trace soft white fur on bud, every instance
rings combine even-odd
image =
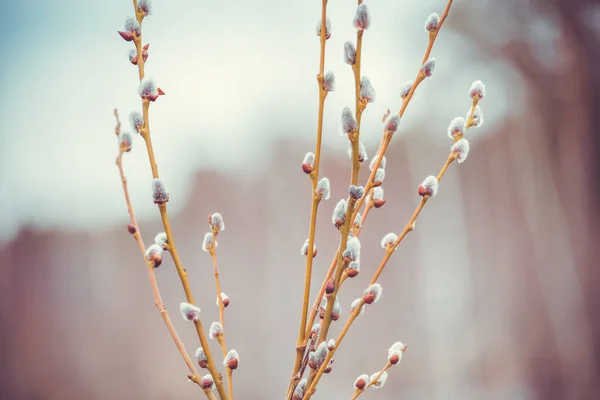
[[[439,183],[436,176],[431,175],[424,179],[424,180],[421,184],[418,189],[419,195],[423,196],[426,195],[433,197],[438,193]]]
[[[433,32],[437,31],[439,27],[440,17],[437,13],[431,13],[426,20],[425,25],[425,30],[429,32]]]
[[[328,71],[324,74],[323,81],[323,90],[330,92],[335,90],[335,76],[333,72],[334,71]]]
[[[455,137],[460,136],[464,135],[466,128],[466,121],[464,118],[460,117],[455,117],[450,123],[447,130],[448,137],[452,139],[457,138]]]
[[[349,41],[346,41],[344,45],[344,61],[348,64],[353,66],[356,62],[356,49],[353,43]]]
[[[486,93],[485,88],[485,86],[481,80],[478,80],[473,82],[470,88],[469,93],[471,98],[475,100],[480,100],[484,98]]]
[[[154,255],[156,254],[161,255],[163,251],[163,247],[156,244],[152,244],[154,245],[151,245],[146,249],[145,256],[147,259],[151,260]]]
[[[308,255],[309,241],[309,239],[306,239],[306,240],[301,248],[301,255],[305,255],[304,256]],[[313,243],[313,254],[316,250],[316,244]]]
[[[372,196],[371,196],[373,200],[383,200],[384,196],[384,189],[381,187],[375,187],[372,192]]]
[[[222,325],[218,322],[213,322],[210,327],[209,330],[209,335],[212,339],[216,339],[223,334],[223,329]]]
[[[346,270],[353,270],[357,272],[361,271],[360,270],[360,262],[358,261],[353,261],[351,262],[350,262]],[[348,271],[348,276],[353,275],[353,273],[352,271]]]
[[[395,233],[390,232],[383,237],[381,243],[381,247],[385,249],[389,248],[394,245],[398,237]]]
[[[207,374],[203,376],[202,376],[201,380],[200,385],[202,389],[211,389],[211,391],[214,387],[214,380],[211,375],[212,374]]]
[[[360,98],[365,102],[374,102],[376,98],[376,94],[374,89],[368,77],[364,76],[361,78],[360,87]]]
[[[229,351],[224,359],[223,363],[224,367],[234,369],[236,369],[239,362],[239,355],[237,351],[233,349]],[[231,368],[234,366],[235,364],[235,368]]]
[[[304,379],[300,380],[296,387],[294,391],[293,400],[299,399],[303,399],[305,391],[307,383],[307,378],[302,378]]]
[[[428,60],[422,65],[421,70],[425,76],[426,77],[430,77],[434,75],[435,71],[436,64],[436,60],[435,58],[431,58]]]
[[[384,124],[384,130],[393,133],[397,132],[399,126],[400,120],[400,116],[396,114],[394,114],[389,116],[386,120]]]
[[[470,147],[470,145],[467,139],[463,138],[458,141],[451,147],[451,151],[454,155],[459,164],[465,161],[469,153]]]
[[[483,115],[480,107],[476,106],[473,112],[471,124],[471,126],[478,127],[480,127],[483,123]],[[471,112],[470,108],[467,114],[467,120],[469,117]]]
[[[399,351],[405,351],[407,347],[404,343],[400,342],[395,342],[388,350],[388,354],[391,354],[392,352]]]
[[[143,127],[144,121],[141,113],[137,112],[138,111],[134,111],[129,114],[129,119],[131,127],[135,132],[139,133],[141,128]]]
[[[408,80],[410,81],[405,82],[404,87],[400,93],[400,97],[403,99],[405,99],[408,95],[413,86],[414,82],[413,80]]]
[[[335,343],[336,345],[335,339],[330,339],[327,343],[328,350],[331,351],[335,348]]]
[[[140,33],[140,26],[138,22],[133,18],[129,17],[131,18],[127,18],[124,24],[124,29],[125,31],[135,33],[139,35]]]
[[[326,18],[325,32],[325,36],[327,40],[331,35],[331,23],[329,18]],[[322,20],[318,20],[316,28],[317,36],[319,36],[321,35],[322,25]]]
[[[369,169],[372,171],[375,165],[376,161],[379,157],[379,154],[377,153],[372,160],[369,166]],[[379,166],[379,168],[385,169],[387,160],[385,156],[384,155],[381,159]]]
[[[336,296],[334,303],[334,305],[332,311],[332,318],[334,321],[338,319],[339,319],[340,316],[342,311],[342,307],[340,302],[338,298],[338,296]]]
[[[365,30],[369,28],[370,24],[370,13],[365,3],[358,5],[356,13],[353,22],[354,27],[358,30]]]
[[[359,186],[351,185],[349,188],[349,193],[350,197],[351,197],[358,200],[359,199],[363,197],[364,193],[364,188],[363,186]]]
[[[210,251],[213,247],[213,235],[211,232],[207,232],[204,237],[203,242],[202,249],[206,252],[210,252]],[[218,242],[214,240],[214,247],[218,246]]]
[[[383,181],[385,177],[385,169],[381,168],[379,168],[376,172],[374,179],[374,183],[380,185]]]
[[[138,11],[142,12],[146,15],[147,15],[151,14],[152,10],[152,5],[150,0],[139,0],[137,5]]]
[[[157,95],[158,93],[156,84],[153,78],[151,77],[144,77],[141,81],[139,85],[138,92],[140,96],[144,97],[148,96]]]
[[[322,177],[317,184],[315,191],[315,194],[321,198],[323,200],[328,200],[330,197],[330,182],[328,178],[326,177]]]
[[[217,231],[221,231],[225,230],[225,227],[222,215],[219,213],[212,213],[210,219],[210,224],[212,229]]]
[[[347,242],[346,248],[343,254],[343,256],[351,260],[352,261],[358,260],[360,257],[361,244],[359,239],[356,237],[348,237]]]
[[[195,353],[195,358],[196,356],[197,361],[202,362],[206,362],[208,361],[204,351],[202,347],[198,347]]]
[[[353,226],[357,227],[355,228],[360,228],[361,226],[362,216],[360,212],[358,212],[353,222]]]
[[[366,148],[362,142],[358,142],[358,161],[361,163],[367,160],[368,160],[368,156],[366,152]],[[348,146],[348,155],[350,159],[351,161],[352,159],[353,152],[352,145],[349,141]]]
[[[126,152],[127,152],[131,151],[132,145],[132,136],[130,133],[126,132],[122,132],[119,136],[119,144],[121,151]]]
[[[162,233],[157,234],[154,239],[155,244],[161,247],[161,249],[165,249],[166,245],[168,242],[167,236],[165,232],[160,232]]]
[[[307,152],[303,160],[303,164],[305,164],[311,167],[314,167],[315,158],[315,154],[312,152]]]
[[[225,307],[226,307],[225,303],[228,303],[229,299],[229,297],[223,292],[220,293],[220,295],[218,298],[217,296],[216,304],[218,306],[220,306],[219,302],[219,298],[220,296],[221,302],[223,302]]]
[[[319,336],[320,335],[321,327],[320,323],[315,323],[311,329],[311,335]]]
[[[345,199],[341,199],[336,205],[333,212],[332,221],[336,227],[342,226],[340,225],[344,223],[346,213],[347,205],[347,200]]]
[[[375,283],[371,285],[364,291],[364,295],[363,299],[366,303],[365,297],[368,296],[373,296],[373,301],[371,302],[375,303],[378,302],[381,297],[382,293],[382,287],[379,283]]]
[[[376,389],[382,388],[384,386],[387,379],[388,375],[386,371],[384,371],[377,379],[376,377],[379,373],[372,374],[370,378],[371,383],[371,387],[375,388]]]
[[[196,306],[186,302],[182,302],[180,305],[180,311],[185,321],[193,321],[198,319],[201,311],[200,308],[196,307]]]
[[[351,304],[351,312],[354,312],[358,305],[362,303],[362,299],[360,298],[356,298]],[[361,315],[365,310],[365,306],[363,303],[359,312],[358,315]]]
[[[344,133],[349,134],[349,133],[358,129],[358,127],[357,123],[352,114],[352,112],[349,107],[345,107],[342,112],[342,128]]]
[[[152,180],[153,196],[154,203],[158,204],[168,202],[170,195],[168,189],[161,179],[156,178]]]

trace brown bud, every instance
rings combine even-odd
[[[377,187],[381,186],[383,182],[381,181],[374,181],[373,183],[373,187]]]
[[[213,387],[214,383],[214,382],[211,378],[207,377],[202,377],[200,381],[200,385],[202,389],[210,389]]]
[[[134,234],[137,232],[137,228],[133,225],[132,224],[128,224],[127,227],[128,232],[133,235]]]
[[[421,184],[418,188],[418,194],[421,196],[431,195],[432,193],[431,189],[426,187],[422,185]]]
[[[388,361],[391,363],[389,364],[395,365],[400,361],[400,357],[398,353],[394,353],[389,356]]]
[[[311,369],[316,370],[318,369],[318,367],[315,361],[313,360],[309,360],[308,363],[308,365]]]
[[[133,65],[137,65],[138,61],[138,58],[136,57],[132,57],[130,60],[130,61]]]
[[[360,378],[358,379],[357,379],[354,386],[358,389],[360,390],[364,390],[367,385],[366,379]]]
[[[153,253],[150,257],[150,261],[153,263],[154,268],[158,268],[161,265],[162,261],[162,257],[161,255],[157,253]]]
[[[330,294],[334,292],[335,288],[333,277],[329,279],[326,285],[326,286],[325,290],[326,294]]]
[[[229,368],[232,370],[233,370],[237,369],[239,362],[240,361],[236,358],[231,358],[227,363],[227,368]]]
[[[313,167],[310,165],[306,163],[303,163],[302,165],[302,169],[306,174],[310,174],[313,170]]]
[[[324,371],[324,373],[330,373],[332,370],[332,366],[330,365],[328,365]]]
[[[340,313],[336,312],[337,311],[332,311],[331,318],[333,321],[337,321],[340,317]]]
[[[201,368],[206,368],[207,366],[207,360],[202,360],[204,361],[199,361],[198,364],[200,367]]]
[[[375,208],[379,208],[383,206],[386,202],[386,200],[382,199],[376,199],[378,200],[373,200],[373,205]]]
[[[160,87],[156,89],[158,90],[157,91],[158,95],[164,95],[166,94]]]
[[[364,294],[363,299],[364,303],[368,304],[372,304],[375,300],[375,294],[371,292]]]
[[[134,33],[132,32],[118,31],[119,35],[126,41],[133,41],[134,39]]]
[[[224,298],[223,300],[222,298],[223,306],[226,307],[228,306],[230,302],[229,298]]]
[[[358,270],[354,268],[348,268],[344,271],[346,271],[346,273],[349,278],[353,278],[357,276],[359,274],[359,270]]]

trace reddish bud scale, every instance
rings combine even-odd
[[[383,182],[381,181],[374,181],[373,183],[373,187],[377,187],[381,186]]]
[[[373,200],[373,205],[375,208],[379,208],[383,206],[386,202],[386,200],[380,199],[376,199],[378,200]]]
[[[227,368],[234,370],[237,369],[239,363],[238,359],[235,358],[230,360],[227,363]]]
[[[200,381],[200,385],[202,389],[211,389],[214,383],[214,381],[213,380],[208,378],[209,377],[202,377]]]
[[[349,278],[353,278],[357,276],[359,274],[359,270],[353,268],[349,268],[345,270],[347,275]]]
[[[335,290],[335,286],[333,278],[330,278],[327,283],[326,286],[325,290],[326,294],[330,294],[334,292]]]
[[[303,163],[302,165],[302,169],[306,174],[310,174],[313,170],[313,167],[310,165],[306,163]]]
[[[133,235],[134,234],[137,232],[137,228],[133,225],[132,224],[128,224],[127,227],[128,232]]]
[[[363,300],[365,304],[372,304],[375,300],[375,294],[370,292],[365,294],[364,293]]]
[[[397,353],[395,353],[389,356],[388,361],[391,363],[389,364],[396,365],[400,360],[400,355]]]
[[[162,261],[162,257],[160,254],[156,253],[155,253],[150,256],[150,260],[153,264],[154,268],[158,268],[161,265]]]
[[[207,366],[207,361],[205,360],[201,361],[198,361],[198,365],[201,366],[199,367],[205,369]]]
[[[355,387],[360,390],[364,390],[368,383],[367,383],[365,379],[361,378],[355,382]]]
[[[226,308],[230,303],[230,302],[229,298],[224,298],[226,299],[222,299],[223,306]]]
[[[421,196],[426,196],[426,195],[430,196],[432,193],[432,192],[431,188],[427,188],[422,185],[421,184],[418,188],[418,194]]]
[[[118,31],[119,35],[126,41],[133,41],[135,37],[133,32]]]

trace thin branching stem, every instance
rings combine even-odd
[[[372,377],[367,385],[364,389],[356,389],[354,394],[351,400],[355,400],[356,399],[365,391],[376,383],[383,374],[385,372],[394,365],[392,363],[388,361],[384,367],[376,374]]]
[[[179,337],[164,305],[158,286],[154,270],[154,266],[152,262],[145,257],[146,248],[132,205],[128,189],[127,180],[124,171],[122,160],[123,151],[119,149],[119,154],[116,160],[116,164],[118,167],[123,189],[123,191],[131,224],[135,229],[133,236],[137,243],[147,268],[151,287],[153,293],[155,306],[159,312],[175,344],[190,372],[189,379],[194,383],[199,384],[200,376],[194,364],[186,351],[183,343]],[[120,122],[117,110],[114,112],[117,122],[115,130],[117,137],[120,133]]]
[[[186,271],[183,267],[178,253],[168,217],[166,203],[159,203],[158,205],[164,230],[167,236],[167,241],[169,245],[169,252],[171,255],[182,284],[185,294],[187,303],[196,304],[191,289]],[[221,400],[229,400],[224,388],[223,383],[216,368],[200,318],[196,318],[194,323],[200,342],[205,352],[207,360],[207,368],[211,375],[215,383],[219,396]],[[153,149],[150,132],[149,119],[149,100],[143,99],[142,104],[144,124],[140,132],[145,141],[153,177],[158,180],[159,176],[158,168]],[[135,37],[134,41],[137,52],[139,77],[140,81],[144,78],[145,74],[142,50],[142,37],[141,30],[144,14],[138,11],[137,6],[137,0],[133,0],[134,11],[138,22],[140,26],[140,34]]]
[[[325,58],[327,9],[327,4],[328,0],[322,0],[321,17],[320,48],[319,74],[317,75],[317,79],[319,94],[319,105],[315,151],[314,169],[310,172],[311,184],[311,195],[312,201],[310,223],[309,227],[308,250],[306,257],[306,264],[303,299],[298,337],[296,348],[296,357],[290,382],[287,399],[290,398],[295,386],[299,380],[296,378],[303,359],[306,347],[306,326],[310,296],[310,290],[312,277],[313,253],[315,238],[317,213],[320,201],[320,197],[316,195],[315,191],[319,180],[319,172],[321,153],[321,147],[323,127],[324,105],[327,94],[323,87]]]

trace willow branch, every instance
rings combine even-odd
[[[159,203],[158,206],[164,230],[167,236],[167,240],[169,245],[169,252],[171,255],[184,290],[187,302],[191,304],[195,304],[195,302],[186,272],[181,263],[171,228],[168,216],[166,203]],[[194,323],[200,343],[204,350],[207,360],[207,368],[211,375],[215,383],[219,397],[223,400],[228,400],[222,381],[216,368],[200,318],[196,318]],[[143,99],[142,104],[144,124],[140,132],[145,141],[153,178],[158,180],[159,176],[158,168],[154,154],[150,132],[149,119],[149,111],[150,101],[147,99]],[[137,64],[140,82],[146,74],[144,68],[145,64],[142,52],[142,23],[145,15],[137,9],[137,0],[133,0],[134,9],[137,20],[140,26],[140,34],[135,36],[134,41],[136,47],[138,62]]]
[[[155,306],[159,312],[175,344],[190,372],[188,378],[193,382],[199,385],[200,376],[194,364],[186,351],[183,343],[179,337],[165,307],[160,294],[154,270],[154,266],[152,262],[146,258],[145,254],[146,248],[132,205],[128,189],[127,180],[125,176],[122,161],[123,150],[119,148],[119,154],[116,160],[116,164],[118,168],[123,188],[123,191],[131,224],[134,229],[133,237],[136,241],[147,268],[151,288],[153,293]],[[121,125],[116,108],[114,114],[117,121],[115,132],[118,137],[120,130]]]

